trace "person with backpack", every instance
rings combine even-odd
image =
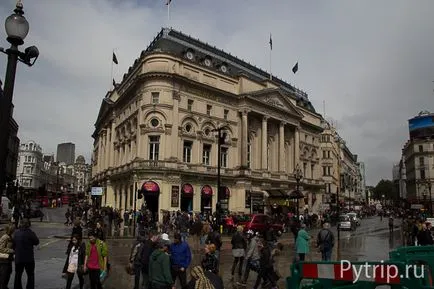
[[[218,225],[214,225],[213,228],[213,229],[208,235],[208,236],[206,240],[206,244],[214,244],[216,248],[215,255],[217,258],[218,260],[220,256],[220,250],[222,246],[222,242],[220,232],[219,234],[219,229]]]
[[[134,289],[147,288],[149,287],[149,259],[152,253],[155,248],[155,238],[156,238],[154,234],[149,234],[149,238],[146,238],[143,234],[138,236],[136,245],[133,248],[130,257],[130,263],[134,271],[135,278],[134,285]],[[142,284],[140,287],[140,280],[142,276]]]
[[[332,232],[330,230],[330,224],[328,223],[324,223],[323,225],[323,229],[320,230],[317,237],[317,246],[322,254],[322,261],[329,261],[331,260],[331,256],[334,245],[334,236]]]

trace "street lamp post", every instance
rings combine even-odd
[[[133,237],[137,236],[136,235],[136,231],[137,213],[137,189],[137,177],[138,176],[134,175],[134,196],[133,213],[134,213],[133,218]]]
[[[26,48],[24,52],[19,51],[18,46],[24,44],[24,40],[28,33],[29,29],[29,24],[24,16],[23,5],[20,0],[18,0],[13,14],[8,17],[5,22],[5,28],[7,35],[7,40],[11,45],[9,49],[5,49],[0,47],[0,51],[8,56],[7,66],[2,99],[0,102],[0,155],[0,191],[2,191],[5,186],[6,180],[6,166],[8,151],[8,146],[10,131],[9,126],[9,122],[12,116],[12,112],[13,104],[12,104],[17,62],[20,61],[31,67],[35,62],[39,55],[38,49],[34,46]]]
[[[212,132],[217,132],[218,136],[218,141],[217,150],[218,148],[217,157],[217,199],[216,212],[217,222],[220,227],[221,224],[221,215],[222,211],[221,204],[222,195],[221,188],[221,147],[225,140],[225,136],[223,133],[223,131],[227,130],[227,126],[223,126],[212,130],[214,131]]]
[[[300,188],[300,183],[303,177],[303,173],[299,165],[300,164],[297,164],[294,173],[294,177],[296,181],[296,189],[297,193],[296,204],[296,208],[297,222],[300,218],[299,213],[299,196],[301,195],[299,190]]]

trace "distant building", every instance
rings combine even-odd
[[[57,149],[57,154],[56,161],[60,163],[62,162],[68,165],[74,164],[75,160],[75,145],[76,144],[68,142],[70,143],[66,143],[58,144]]]
[[[17,177],[19,184],[23,188],[28,191],[36,190],[44,184],[43,173],[44,166],[43,163],[43,156],[42,149],[40,145],[33,141],[29,141],[20,145],[18,162],[17,167]]]
[[[431,194],[432,194],[434,179],[434,113],[424,111],[409,120],[409,127],[410,139],[404,146],[402,153],[404,161],[401,167],[405,168],[406,187],[407,199],[412,202],[425,203],[433,199]]]
[[[91,176],[91,165],[87,164],[86,165],[85,158],[81,155],[79,155],[76,160],[74,166],[74,176],[76,177],[77,181],[76,191],[80,194],[86,193],[89,183]]]
[[[360,178],[358,185],[358,187],[357,200],[365,202],[366,200],[366,180],[365,163],[363,162],[358,162],[358,166],[359,170]]]

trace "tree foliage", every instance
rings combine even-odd
[[[374,188],[373,190],[373,194],[375,199],[383,199],[383,195],[386,200],[391,199],[396,199],[399,197],[399,193],[394,183],[390,180],[386,180],[382,179],[378,183]]]

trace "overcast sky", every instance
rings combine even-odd
[[[391,178],[393,164],[399,160],[402,146],[408,137],[407,120],[422,110],[434,110],[434,16],[434,0],[407,1],[394,0],[382,1],[368,0],[356,1],[220,0],[172,0],[169,23],[164,0],[24,0],[25,15],[30,23],[30,31],[25,45],[36,45],[42,54],[33,68],[19,64],[14,96],[15,118],[20,126],[19,137],[24,141],[31,139],[41,144],[46,153],[55,152],[57,143],[69,141],[76,143],[77,154],[84,154],[89,162],[93,141],[91,137],[101,101],[111,84],[111,64],[112,48],[116,49],[119,65],[115,67],[114,76],[119,82],[123,74],[163,26],[170,26],[223,49],[264,69],[269,68],[268,43],[270,32],[273,38],[272,73],[306,91],[318,112],[323,113],[324,100],[326,115],[337,122],[338,128],[353,153],[366,163],[367,184],[376,184],[380,178]],[[16,0],[0,0],[0,19],[5,19],[15,6]],[[4,79],[7,56],[0,56],[0,78]],[[7,46],[5,32],[0,28],[0,46]],[[290,70],[298,60],[299,72],[294,76]]]

